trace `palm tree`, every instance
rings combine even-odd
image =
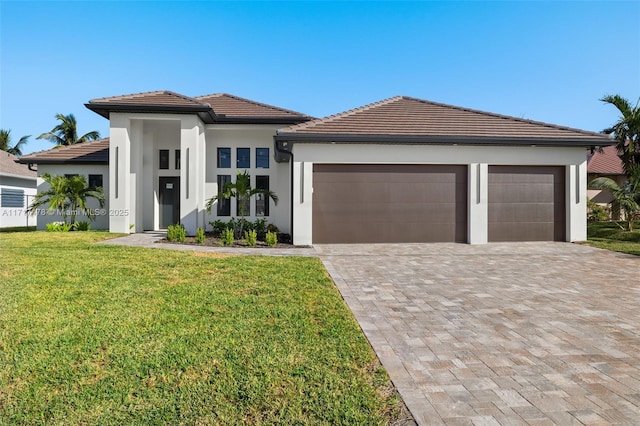
[[[61,122],[49,132],[41,134],[37,139],[45,139],[59,146],[66,146],[93,140],[99,139],[100,135],[98,131],[92,131],[78,137],[77,132],[77,122],[73,114],[65,115],[59,113],[54,117]]]
[[[241,237],[245,220],[245,216],[249,215],[250,198],[257,194],[262,194],[273,200],[277,206],[278,198],[273,191],[262,189],[252,188],[250,182],[250,176],[247,171],[243,172],[237,172],[236,183],[226,183],[224,188],[215,196],[208,200],[206,207],[208,213],[210,213],[214,203],[218,200],[225,199],[236,198],[237,202],[237,212],[241,219],[239,228],[235,233],[237,238]]]
[[[640,165],[632,165],[629,169],[630,175],[628,181],[621,185],[619,185],[612,179],[605,177],[600,177],[593,180],[589,185],[590,189],[608,190],[613,196],[615,200],[611,203],[616,203],[624,212],[627,225],[627,230],[633,231],[633,221],[640,219]]]
[[[88,198],[94,198],[98,200],[100,208],[104,207],[105,200],[104,193],[102,188],[88,187],[84,176],[75,175],[70,177],[46,173],[41,176],[43,180],[49,184],[49,189],[38,193],[28,210],[30,212],[34,211],[46,204],[49,204],[48,212],[52,213],[56,211],[61,211],[64,222],[67,223],[67,215],[70,215],[70,224],[73,225],[77,214],[81,211],[92,221],[95,217],[94,212],[86,206]]]
[[[627,99],[617,95],[607,95],[600,100],[604,102],[613,105],[620,111],[621,115],[618,121],[611,127],[603,130],[603,133],[609,134],[614,136],[617,142],[616,147],[623,164],[623,168],[627,177],[630,177],[630,170],[633,165],[640,165],[640,99],[636,104],[634,108]]]
[[[22,156],[22,148],[28,141],[30,135],[22,137],[15,145],[11,146],[11,139],[10,130],[0,129],[0,150],[5,151],[16,156]]]

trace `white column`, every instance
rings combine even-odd
[[[299,246],[307,246],[312,244],[312,207],[313,185],[313,163],[307,162],[294,162],[293,169],[293,237],[293,244]]]
[[[130,120],[130,195],[130,224],[131,232],[143,232],[143,184],[144,180],[143,171],[143,121],[139,120]]]
[[[127,117],[113,112],[110,117],[110,140],[109,163],[109,184],[110,188],[109,199],[109,228],[110,232],[121,233],[129,233],[130,217],[131,212],[130,199],[131,188],[130,175],[130,123]]]
[[[566,188],[565,192],[566,196],[566,241],[571,242],[587,240],[587,219],[586,215],[587,209],[587,168],[586,161],[576,165],[568,165],[566,168]]]
[[[484,163],[470,163],[468,170],[468,244],[486,244],[488,241],[488,165]]]
[[[189,235],[194,235],[198,227],[204,227],[205,216],[204,211],[205,166],[206,160],[204,126],[196,116],[186,116],[181,119],[181,138],[180,142],[181,156],[180,187],[180,220]]]

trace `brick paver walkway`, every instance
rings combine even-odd
[[[474,246],[461,244],[369,245],[319,245],[316,249],[413,415],[420,424],[466,425],[640,424],[640,258],[568,243],[503,243]]]

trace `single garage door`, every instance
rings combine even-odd
[[[313,242],[317,243],[466,242],[467,218],[467,166],[453,165],[385,165],[315,164],[313,178]]]
[[[488,209],[489,218],[488,229],[488,241],[565,241],[565,167],[529,166],[489,166]]]

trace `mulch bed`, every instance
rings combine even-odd
[[[169,241],[165,238],[158,241],[158,243],[191,245],[202,246],[227,247],[257,248],[269,248],[290,249],[299,247],[292,244],[278,242],[274,247],[270,247],[263,241],[258,241],[254,247],[248,246],[244,240],[235,240],[233,244],[229,246],[223,246],[220,239],[207,234],[205,237],[205,242],[201,244],[196,242],[194,237],[186,237],[185,242],[181,243],[173,241]]]

